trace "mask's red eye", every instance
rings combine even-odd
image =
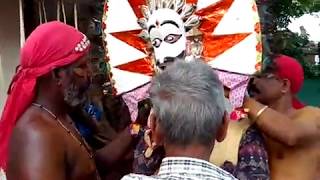
[[[182,35],[174,34],[170,34],[168,35],[164,38],[165,43],[166,42],[172,44],[179,40],[180,39]]]

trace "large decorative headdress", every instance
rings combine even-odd
[[[177,57],[186,57],[191,56],[200,57],[206,61],[211,66],[216,69],[233,73],[248,75],[253,73],[259,69],[261,58],[260,25],[256,6],[254,0],[107,0],[105,6],[105,11],[103,19],[104,24],[104,40],[107,53],[107,59],[109,62],[118,94],[126,93],[149,82],[151,77],[156,71],[160,71]]]
[[[147,41],[151,42],[153,48],[154,56],[154,68],[157,72],[162,70],[177,57],[183,58],[190,53],[188,53],[186,32],[190,31],[192,28],[196,28],[200,23],[200,17],[194,14],[196,6],[192,4],[186,4],[184,0],[151,0],[148,2],[148,6],[142,5],[141,7],[142,13],[144,17],[140,18],[138,22],[142,29],[141,36],[139,36],[143,38]]]

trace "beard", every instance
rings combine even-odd
[[[64,100],[68,105],[72,107],[76,107],[86,102],[86,98],[87,99],[84,92],[86,91],[80,89],[78,86],[73,83],[71,85],[65,89],[64,94]]]

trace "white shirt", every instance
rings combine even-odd
[[[158,174],[153,176],[147,176],[135,174],[130,174],[123,177],[122,180],[159,180],[163,179],[178,180],[184,179],[193,180],[237,180],[232,175],[218,167],[206,161],[198,159],[193,158],[181,157],[171,157],[167,158],[163,158]]]

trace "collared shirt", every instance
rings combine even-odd
[[[237,180],[232,175],[218,167],[206,161],[198,159],[193,158],[181,157],[169,157],[163,159],[158,174],[153,176],[147,176],[135,174],[130,174],[122,178],[122,180],[156,180],[163,179],[178,180],[182,179],[195,180]]]
[[[235,165],[230,162],[226,162],[222,167],[223,169],[232,174],[239,179],[244,180],[270,180],[270,172],[268,164],[268,156],[262,135],[256,127],[253,125],[248,128],[246,132],[243,136],[241,140],[240,145],[238,152],[238,163]],[[147,148],[142,136],[135,150],[134,155],[133,172],[139,174],[152,175],[159,168],[164,155],[163,151],[154,151],[150,158],[145,158],[143,151]]]

